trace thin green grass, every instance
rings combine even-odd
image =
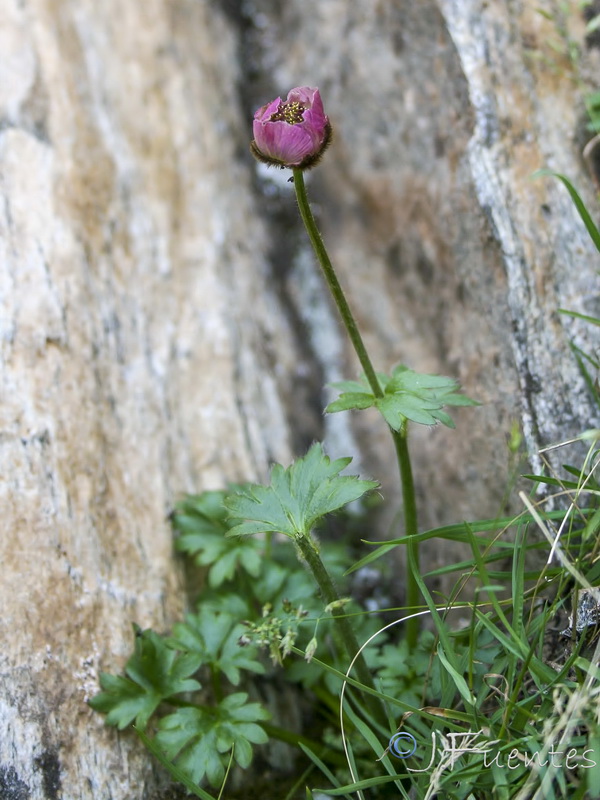
[[[568,508],[545,513],[542,502],[521,495],[526,511],[517,517],[458,524],[419,535],[422,540],[438,535],[469,542],[473,557],[439,569],[434,574],[460,573],[456,591],[445,605],[435,603],[422,578],[417,576],[435,630],[434,671],[422,680],[423,706],[407,708],[398,719],[398,728],[414,735],[418,749],[406,762],[384,755],[379,776],[363,776],[360,771],[366,760],[349,757],[352,782],[335,788],[319,786],[319,791],[334,797],[353,791],[359,798],[389,797],[394,778],[402,782],[395,787],[398,796],[432,798],[436,795],[453,800],[600,797],[600,673],[597,649],[585,658],[586,632],[570,640],[565,634],[553,651],[550,645],[558,616],[565,622],[565,605],[582,589],[593,589],[590,579],[599,574],[597,559],[590,558],[600,523],[600,509],[589,508],[590,488],[597,479],[598,460],[594,441],[581,470],[569,469],[576,481],[550,477],[543,481]],[[352,709],[344,707],[349,755],[363,739],[377,758],[381,758],[381,740]],[[403,695],[386,686],[379,696],[393,707],[401,707]],[[458,600],[463,585],[466,578],[475,589],[475,601],[465,604]],[[467,625],[454,630],[448,623],[452,610],[468,617]],[[531,567],[531,556],[542,553],[560,563]],[[509,560],[508,568],[490,571],[490,565]],[[391,549],[389,545],[376,551],[378,556]],[[376,633],[366,645],[376,647]],[[481,534],[497,532],[493,539]],[[384,627],[394,628],[401,620]]]

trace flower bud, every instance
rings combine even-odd
[[[304,657],[308,664],[312,659],[317,649],[318,643],[316,637],[313,637],[308,644],[306,648]]]
[[[345,598],[340,598],[328,604],[324,609],[326,613],[329,613],[336,610],[342,609],[346,605],[351,602],[351,598],[347,597]]]
[[[289,628],[288,628],[279,645],[279,648],[282,654],[283,658],[287,657],[291,652],[293,646],[294,646],[296,638],[296,632]]]
[[[328,118],[324,113],[322,102],[318,88],[298,87],[290,91],[285,102],[278,98],[259,109],[254,116],[253,129],[254,138],[250,145],[253,156],[266,164],[292,168],[307,169],[316,165],[330,142],[332,135],[332,129]]]

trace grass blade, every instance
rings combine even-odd
[[[534,178],[540,176],[549,176],[557,178],[565,185],[588,232],[597,250],[600,252],[600,231],[594,222],[579,194],[566,176],[547,169],[543,169],[535,172],[532,176]]]
[[[184,785],[189,792],[202,800],[215,800],[215,798],[188,778],[185,773],[171,762],[162,752],[155,742],[140,729],[133,726],[137,734],[145,746],[160,763],[164,766],[174,779]]]

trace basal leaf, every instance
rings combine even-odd
[[[148,737],[143,731],[136,729],[136,733],[145,746],[170,774],[173,779],[183,785],[191,794],[204,800],[216,800],[213,796],[204,790],[190,779],[187,775],[170,761],[161,750],[152,738]],[[220,800],[220,794],[217,800]]]
[[[201,566],[210,566],[208,578],[210,587],[218,587],[227,580],[232,580],[239,566],[252,577],[257,577],[260,571],[261,561],[259,545],[254,541],[237,537],[227,538],[226,534],[237,521],[229,518],[227,510],[222,502],[227,493],[223,491],[210,491],[197,496],[190,496],[179,504],[173,519],[173,525],[181,534],[176,541],[177,548],[194,556],[195,562]]]
[[[135,719],[138,725],[144,729],[147,724],[148,720],[161,702],[161,696],[145,689],[127,678],[106,673],[100,673],[100,682],[102,691],[89,700],[89,704],[94,710],[107,714],[106,723],[117,727],[121,730],[125,728]]]
[[[251,645],[243,647],[238,644],[246,629],[242,624],[236,623],[231,615],[206,607],[201,607],[199,613],[186,615],[185,622],[176,624],[169,642],[171,646],[197,655],[205,665],[223,673],[231,683],[237,686],[240,681],[240,670],[245,670],[260,674],[264,673],[264,667],[257,659],[257,648]]]
[[[201,689],[199,682],[189,677],[197,671],[202,661],[201,656],[195,653],[182,654],[168,647],[165,640],[150,630],[142,631],[136,627],[136,643],[134,655],[127,662],[125,670],[128,677],[116,676],[103,673],[100,680],[102,691],[89,701],[92,708],[107,714],[107,723],[123,729],[135,719],[137,727],[143,730],[161,701],[177,694]]]
[[[225,698],[217,707],[209,709],[201,707],[184,707],[160,720],[156,741],[169,759],[174,760],[179,768],[189,775],[194,782],[199,783],[205,776],[213,786],[219,786],[223,780],[229,752],[234,748],[234,758],[241,767],[248,767],[252,756],[252,744],[262,744],[268,741],[267,734],[258,723],[269,718],[268,712],[257,703],[247,703],[247,693],[236,693]]]

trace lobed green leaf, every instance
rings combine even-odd
[[[184,707],[160,720],[156,741],[168,759],[175,762],[196,784],[206,777],[212,786],[219,786],[223,779],[228,754],[233,749],[235,761],[243,768],[249,766],[252,756],[252,744],[265,744],[268,740],[268,736],[258,722],[269,719],[269,713],[258,703],[247,703],[247,693],[235,693],[225,698],[216,708]]]
[[[272,468],[270,486],[249,486],[225,498],[225,505],[234,518],[245,520],[233,526],[227,534],[243,536],[261,532],[280,532],[292,538],[301,534],[308,534],[320,518],[359,498],[368,491],[376,487],[378,483],[338,474],[351,462],[351,458],[342,458],[332,461],[324,453],[321,445],[317,443],[310,448],[305,457],[299,459],[286,469],[277,464]]]
[[[244,538],[227,536],[228,531],[239,521],[230,519],[223,502],[227,493],[223,491],[210,491],[197,496],[188,497],[178,505],[173,521],[174,526],[181,534],[176,541],[176,548],[192,555],[199,566],[209,566],[208,582],[211,587],[216,588],[234,577],[238,567],[242,569],[254,578],[259,575],[261,566],[261,555],[258,543]]]
[[[136,626],[136,641],[134,654],[126,664],[125,671],[128,677],[116,676],[105,673],[101,673],[100,682],[102,691],[89,701],[90,707],[107,714],[107,723],[124,730],[134,719],[137,727],[144,731],[150,717],[162,700],[184,692],[195,691],[201,687],[198,681],[189,677],[198,670],[202,662],[201,656],[195,653],[181,654],[167,646],[167,642],[151,630],[142,631]]]
[[[208,607],[202,607],[198,613],[186,615],[185,622],[175,624],[172,637],[168,641],[169,645],[196,655],[200,658],[202,663],[223,673],[232,684],[237,686],[240,681],[240,670],[245,670],[260,674],[264,673],[264,667],[257,659],[257,648],[251,645],[243,647],[238,644],[246,629],[242,624],[236,623],[231,615]]]
[[[444,376],[417,373],[402,364],[392,370],[391,376],[378,375],[378,379],[383,390],[383,397],[376,397],[372,392],[366,378],[362,376],[361,382],[350,381],[332,384],[341,391],[340,396],[326,407],[326,413],[365,408],[376,406],[390,427],[395,430],[401,430],[408,420],[430,426],[439,422],[451,428],[455,427],[451,417],[443,410],[444,406],[472,406],[480,404],[459,392],[459,385],[455,380]]]
[[[348,392],[344,393],[336,400],[331,402],[325,409],[325,413],[335,413],[341,411],[358,409],[361,410],[371,407],[375,404],[375,400],[374,396],[363,391],[364,392]]]

